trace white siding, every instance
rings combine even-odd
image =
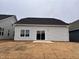
[[[32,27],[26,26],[15,26],[15,40],[36,40],[36,35],[38,30],[39,31],[44,30],[45,32],[45,40],[59,41],[69,41],[69,36],[68,27],[67,26],[61,27],[63,26],[59,26],[45,27],[40,27],[42,26],[38,27],[33,26],[35,27],[30,26]],[[20,32],[22,29],[26,30],[30,30],[30,37],[20,37]]]
[[[13,39],[14,38],[13,34],[14,36],[14,26],[11,25],[13,24],[17,21],[16,20],[15,16],[11,16],[13,17],[10,17],[0,20],[0,27],[4,28],[4,35],[2,36],[0,36],[0,39]],[[8,29],[10,31],[10,35],[8,37]]]

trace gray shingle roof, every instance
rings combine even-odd
[[[0,20],[13,16],[14,15],[6,15],[0,14]]]
[[[15,23],[16,24],[41,24],[54,25],[68,25],[68,24],[58,19],[52,18],[24,18]]]

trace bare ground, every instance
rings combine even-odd
[[[7,41],[0,41],[0,59],[79,59],[79,43],[71,42],[61,42],[47,43],[40,43],[26,42],[21,42]]]

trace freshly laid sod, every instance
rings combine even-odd
[[[79,43],[71,42],[60,42],[46,43],[40,43],[26,42],[21,42],[7,41],[1,41],[0,44],[0,59],[79,59]]]

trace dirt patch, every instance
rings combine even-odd
[[[18,51],[24,51],[28,48],[25,46],[18,46],[13,50]]]
[[[25,42],[16,42],[12,41],[14,42],[10,41],[6,41],[8,42],[0,43],[0,59],[79,59],[79,43],[69,42],[61,42],[47,43],[39,43]]]

